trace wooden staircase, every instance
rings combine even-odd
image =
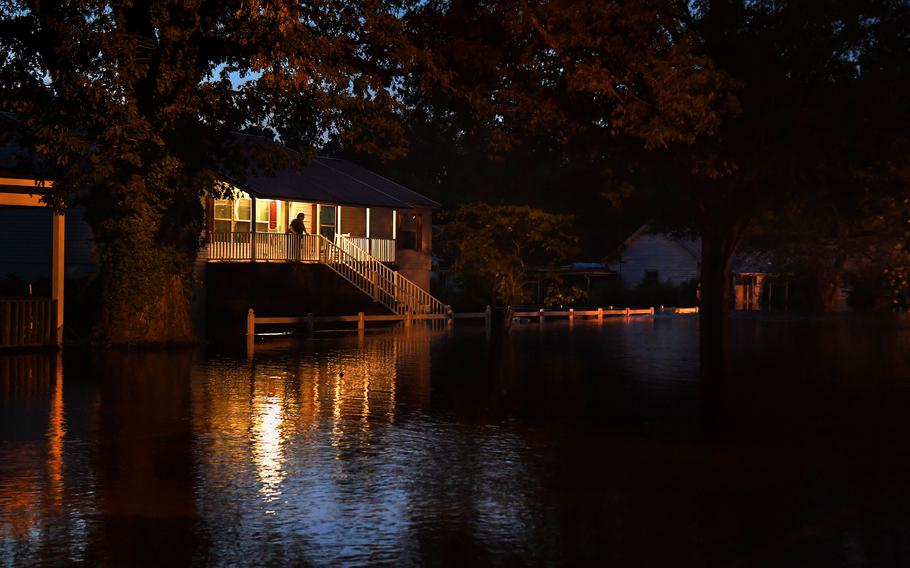
[[[448,309],[446,305],[414,283],[375,258],[347,237],[337,234],[334,243],[323,236],[319,235],[318,261],[323,264],[394,313],[400,315],[407,313],[418,314],[446,314]]]

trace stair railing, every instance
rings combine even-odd
[[[395,313],[402,314],[408,311],[415,314],[447,314],[447,306],[417,285],[417,284],[394,271],[344,236],[336,236],[335,244],[323,237],[320,252],[320,260],[340,275]]]

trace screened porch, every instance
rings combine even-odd
[[[288,262],[318,262],[321,237],[336,245],[344,238],[380,262],[396,263],[396,210],[382,207],[364,207],[275,199],[257,198],[240,191],[235,199],[209,199],[206,204],[207,224],[206,252],[208,262],[237,261]],[[301,214],[305,233],[301,235],[291,230],[292,223]]]

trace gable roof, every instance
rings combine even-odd
[[[298,168],[286,167],[272,173],[256,173],[241,181],[230,180],[236,186],[258,197],[370,207],[386,207],[395,209],[440,208],[438,203],[386,178],[344,159],[315,157],[308,163]],[[36,175],[37,162],[43,158],[21,142],[23,126],[12,113],[0,112],[0,175]],[[265,137],[247,134],[233,133],[231,139],[248,152],[251,157],[255,156],[255,149],[278,149],[297,155],[292,150]]]
[[[736,252],[731,259],[730,271],[735,273],[744,274],[766,274],[773,271],[773,263],[772,258],[768,251],[745,248]],[[624,241],[622,247],[626,248],[644,235],[652,235],[659,236],[674,244],[693,257],[697,262],[701,263],[701,238],[685,239],[658,232],[654,232],[648,224],[644,224]]]
[[[411,209],[416,207],[439,208],[438,203],[388,179],[344,159],[316,157],[300,168],[285,168],[270,174],[259,174],[250,176],[241,184],[242,188],[259,197],[314,202],[325,202],[343,205],[383,207],[398,209]]]
[[[229,179],[234,185],[258,197],[311,202],[321,202],[342,205],[384,207],[396,209],[412,209],[416,207],[439,208],[439,204],[397,183],[344,159],[317,156],[302,165],[299,153],[267,137],[254,134],[233,132],[230,138],[231,144],[252,167],[250,172],[241,180]],[[281,164],[257,172],[257,163],[269,161],[270,156],[281,156],[285,157]]]
[[[661,237],[672,243],[680,248],[695,259],[696,261],[700,261],[701,257],[701,238],[687,239],[676,237],[664,233],[653,231],[649,224],[644,224],[625,240],[622,245],[622,249],[627,248],[637,240],[643,236],[649,235]]]

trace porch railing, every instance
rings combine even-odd
[[[207,251],[207,256],[208,260],[251,260],[250,242],[252,233],[248,232],[213,232],[208,234]]]
[[[318,235],[299,235],[291,233],[256,233],[256,261],[289,261],[318,262]]]
[[[255,261],[278,262],[296,261],[305,262],[319,262],[319,235],[299,235],[291,233],[255,233]],[[211,261],[251,261],[253,253],[251,246],[253,232],[215,232],[210,234],[207,246],[207,259]]]
[[[395,263],[396,259],[396,245],[395,240],[391,239],[368,238],[362,237],[351,237],[346,234],[336,234],[334,241],[335,246],[342,246],[341,240],[345,239],[381,262]]]
[[[255,233],[256,260],[268,262],[319,262],[319,235],[299,235],[291,233]],[[209,237],[206,247],[207,261],[252,261],[251,243],[253,232],[212,232]],[[394,263],[396,259],[395,250],[395,240],[389,239],[344,237],[336,234],[336,247],[340,238],[346,238],[381,262]]]
[[[396,242],[392,239],[387,239],[371,238],[369,241],[369,247],[363,249],[369,251],[370,255],[382,262],[396,263]]]
[[[55,313],[53,300],[44,298],[0,298],[0,347],[31,347],[53,345],[55,341]]]

